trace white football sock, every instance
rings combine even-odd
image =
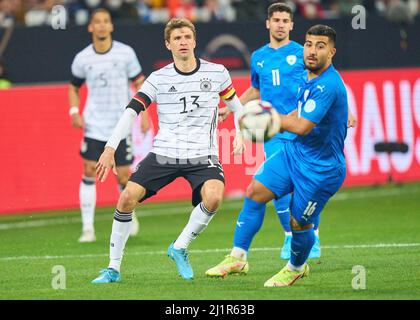
[[[292,232],[285,232],[285,236],[292,236]]]
[[[110,239],[110,259],[109,268],[113,268],[119,272],[123,255],[124,249],[130,232],[132,220],[132,213],[122,213],[115,209],[114,219],[112,227],[112,231]]]
[[[231,250],[230,256],[232,256],[242,260],[247,260],[247,251],[244,250],[244,249],[237,247],[233,247],[232,252]]]
[[[79,191],[79,195],[80,207],[82,219],[83,231],[94,230],[94,217],[96,202],[96,189],[95,178],[87,177],[83,176],[80,184]]]
[[[300,266],[295,266],[292,264],[291,264],[290,260],[289,260],[286,266],[287,266],[288,269],[292,271],[296,271],[301,272],[304,268],[304,264]]]
[[[187,224],[178,238],[174,244],[174,249],[182,249],[180,248],[186,249],[191,242],[193,240],[206,228],[208,224],[215,214],[217,212],[211,212],[204,206],[202,202],[194,208],[190,216],[190,218]]]

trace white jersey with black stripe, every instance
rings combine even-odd
[[[209,155],[218,155],[217,129],[218,107],[220,99],[219,94],[232,84],[229,73],[224,66],[199,59],[195,70],[189,73],[184,73],[177,69],[173,63],[154,72],[146,79],[139,92],[148,96],[152,102],[157,102],[159,130],[154,140],[153,148],[151,152],[168,157],[182,159],[189,159]]]
[[[88,91],[83,113],[85,125],[85,136],[94,139],[107,142],[132,95],[130,88],[130,80],[141,74],[142,69],[134,51],[131,47],[117,41],[113,41],[110,50],[104,53],[96,53],[92,44],[87,47],[76,55],[72,64],[71,69],[73,77],[86,81]]]

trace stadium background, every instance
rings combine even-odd
[[[69,78],[71,61],[76,53],[90,43],[90,36],[86,31],[86,15],[94,6],[105,5],[112,9],[115,27],[114,39],[131,45],[136,51],[146,74],[170,62],[170,56],[163,44],[163,21],[173,15],[191,17],[197,24],[198,42],[197,55],[226,65],[234,76],[233,80],[238,92],[243,92],[249,84],[249,60],[251,52],[267,42],[268,36],[264,26],[265,9],[270,1],[153,1],[107,1],[103,3],[92,1],[36,1],[0,0],[0,51],[5,71],[0,77],[12,82],[11,88],[0,91],[0,137],[2,180],[0,187],[0,214],[78,208],[78,186],[83,165],[78,153],[82,133],[71,128],[68,114],[67,82]],[[348,171],[345,186],[385,184],[391,174],[395,181],[420,181],[420,19],[418,13],[418,1],[310,1],[294,1],[295,13],[295,28],[291,35],[292,40],[302,43],[306,29],[313,24],[324,23],[334,27],[338,34],[337,53],[334,62],[342,74],[348,89],[350,106],[358,120],[357,128],[349,130],[346,145]],[[240,196],[244,191],[256,168],[263,160],[261,146],[248,146],[247,152],[241,159],[223,155],[229,130],[221,130],[221,155],[226,174],[228,196]],[[181,180],[163,190],[153,201],[189,199],[190,194],[189,186]],[[98,189],[98,205],[114,205],[119,194],[112,178]],[[376,154],[374,144],[382,141],[406,142],[410,148],[406,154]],[[65,29],[54,29],[50,26],[52,6],[58,4],[66,6],[69,15]],[[355,4],[364,4],[367,11],[366,29],[353,29],[351,9]],[[233,125],[231,120],[220,127],[228,129]],[[152,105],[152,118],[156,128],[156,116]]]

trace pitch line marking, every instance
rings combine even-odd
[[[344,245],[325,245],[321,246],[321,250],[338,249],[369,249],[392,248],[420,247],[420,243],[379,243],[377,244]],[[108,254],[88,254],[76,255],[34,256],[22,256],[0,257],[0,261],[30,260],[45,260],[68,259],[76,259],[91,258],[108,257]],[[189,254],[222,253],[228,252],[232,249],[226,248],[217,248],[213,249],[199,249],[189,250]],[[130,256],[149,255],[166,255],[167,251],[141,251],[131,252],[128,250],[126,255]],[[261,247],[259,248],[252,248],[249,250],[253,251],[264,252],[279,251],[280,248]]]
[[[23,229],[27,228],[60,225],[72,223],[81,223],[81,218],[79,217],[61,217],[46,219],[40,219],[32,221],[12,222],[0,223],[0,230]],[[399,189],[383,190],[368,190],[361,192],[342,192],[332,197],[330,201],[342,201],[354,199],[360,199],[381,197],[396,196],[403,194],[415,194],[419,192],[418,188],[403,191]],[[171,215],[188,214],[191,208],[187,208],[183,204],[182,206],[169,208],[139,209],[137,213],[138,217],[163,216]],[[242,206],[242,202],[236,202],[232,203],[225,203],[221,209],[240,209]],[[110,211],[110,215],[102,214],[95,217],[95,221],[112,221],[113,216]],[[273,206],[271,201],[268,205],[269,207]],[[173,204],[176,206],[179,204]]]

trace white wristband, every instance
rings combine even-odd
[[[79,112],[79,108],[76,106],[74,106],[70,108],[69,111],[69,115],[71,116],[75,114],[78,114]]]

